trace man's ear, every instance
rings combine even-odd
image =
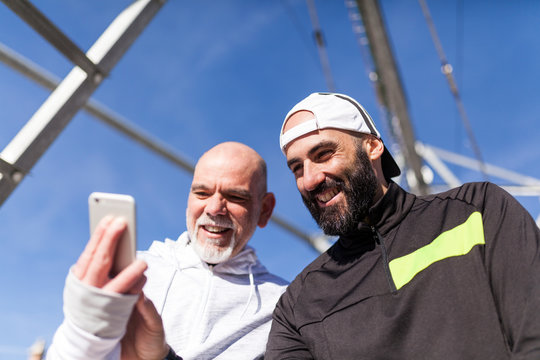
[[[269,220],[272,214],[276,202],[274,194],[270,192],[269,192],[264,195],[264,196],[262,200],[261,212],[260,213],[257,225],[262,228],[265,227]]]
[[[379,139],[373,136],[368,136],[365,142],[365,146],[366,152],[370,160],[373,161],[380,158],[382,155],[384,151],[384,145],[381,139]]]

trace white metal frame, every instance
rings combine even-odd
[[[49,97],[26,124],[0,154],[0,205],[5,201],[77,112],[82,108],[95,117],[186,171],[193,173],[194,165],[166,145],[105,107],[90,97],[127,49],[165,2],[167,0],[137,0],[119,15],[85,55],[81,51],[42,14],[29,1],[9,0],[1,0],[68,58],[77,64],[61,83],[55,76],[0,43],[0,61],[45,87],[53,91]],[[312,235],[304,232],[277,214],[273,214],[271,220],[275,224],[311,245],[317,252],[323,252],[331,245],[330,238],[320,234]]]
[[[136,0],[117,17],[95,43],[86,54],[79,49],[28,1],[10,0],[1,0],[76,65],[72,70],[61,82],[53,76],[0,43],[0,60],[53,92],[32,117],[0,154],[0,205],[5,201],[78,111],[83,108],[92,115],[183,169],[193,174],[194,167],[192,163],[176,153],[170,148],[94,100],[89,98],[167,0]],[[481,164],[476,160],[422,143],[416,141],[415,150],[446,183],[443,187],[455,187],[462,183],[443,161],[480,171],[485,171],[490,175],[507,180],[517,185],[502,186],[515,196],[540,196],[540,180],[526,176],[495,166]],[[311,235],[300,230],[278,215],[274,214],[271,220],[279,226],[308,243],[319,252],[325,251],[331,244],[330,238],[321,234]],[[409,187],[415,189],[415,176],[406,176]],[[430,184],[431,190],[439,189],[436,185]],[[536,221],[540,225],[540,214]],[[400,165],[404,168],[403,158]]]
[[[463,183],[449,168],[446,163],[457,165],[465,168],[484,173],[490,177],[494,177],[508,182],[508,184],[498,184],[504,189],[514,196],[527,196],[540,198],[540,179],[528,176],[497,166],[486,163],[482,163],[478,160],[429,145],[417,141],[415,145],[416,151],[443,180],[446,185],[438,186],[430,183],[431,191],[440,191],[458,186]],[[537,225],[540,226],[540,213],[536,218]]]
[[[0,205],[4,202],[78,111],[86,102],[123,55],[165,2],[164,0],[137,0],[130,5],[116,18],[84,56],[72,57],[74,61],[81,60],[60,83],[31,118],[0,154]],[[28,22],[37,19],[40,26],[35,28],[47,39],[58,36],[59,31],[48,22],[44,16],[27,1],[7,0],[2,0]],[[87,60],[91,61],[93,66],[89,66]]]

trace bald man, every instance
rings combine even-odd
[[[287,281],[269,273],[258,260],[254,249],[246,245],[258,227],[264,227],[270,219],[275,203],[274,194],[267,192],[266,163],[254,150],[243,144],[232,142],[226,142],[213,147],[200,158],[196,166],[189,195],[186,213],[187,230],[175,241],[154,242],[148,250],[138,253],[138,259],[114,278],[108,277],[114,254],[110,250],[127,226],[121,219],[107,218],[102,221],[67,278],[64,299],[65,320],[58,330],[48,353],[48,359],[256,359],[263,358],[273,310],[279,297],[285,290]]]

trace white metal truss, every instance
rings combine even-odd
[[[74,45],[35,8],[27,1],[1,0],[62,52],[71,54],[68,58],[76,63],[71,71],[60,83],[31,118],[0,154],[0,204],[4,202],[34,165],[58,136],[77,112],[88,100],[93,93],[165,2],[164,0],[137,0],[125,9],[110,25],[85,55],[81,51],[73,49]],[[63,43],[71,44],[66,49],[60,48]]]
[[[514,196],[527,196],[540,198],[540,179],[528,176],[493,165],[462,155],[458,154],[430,145],[417,141],[415,145],[416,151],[431,168],[423,173],[425,181],[429,184],[431,193],[442,191],[461,185],[464,182],[458,178],[446,164],[448,163],[483,173],[490,177],[498,178],[507,183],[499,183],[500,186]],[[435,171],[446,184],[441,185],[436,185],[429,180],[433,178],[429,171]],[[536,224],[540,227],[540,213],[536,217]],[[406,176],[408,184],[415,177]],[[402,162],[402,157],[397,155],[398,164]]]
[[[418,194],[433,193],[463,184],[443,161],[478,171],[486,176],[493,176],[515,184],[516,185],[500,185],[514,196],[540,196],[540,180],[526,176],[492,165],[485,164],[478,155],[479,151],[475,149],[478,160],[470,158],[418,142],[415,138],[410,121],[404,91],[385,28],[378,0],[356,0],[357,6],[375,67],[375,72],[369,73],[376,87],[376,93],[382,106],[390,115],[389,120],[395,141],[399,146],[401,153],[396,159],[402,170],[407,169],[397,181],[405,181],[412,192]],[[446,184],[441,186],[432,184],[434,169]],[[465,114],[460,101],[458,105],[460,113]],[[535,221],[540,227],[540,214]],[[431,166],[423,165],[422,160]],[[453,89],[454,94],[458,91]]]
[[[81,51],[42,14],[27,1],[11,0],[1,0],[68,58],[77,65],[62,81],[19,54],[0,43],[0,61],[46,88],[53,91],[49,97],[28,122],[0,154],[0,205],[5,201],[77,112],[82,108],[90,114],[150,150],[184,170],[193,173],[194,164],[180,155],[167,145],[126,120],[90,97],[123,54],[165,2],[165,0],[137,0],[121,14],[115,20],[86,54]],[[321,234],[308,234],[278,215],[274,213],[270,220],[280,227],[306,242],[321,254],[332,244],[330,238]]]
[[[1,0],[76,65],[68,75],[61,81],[0,43],[0,60],[9,66],[43,86],[54,91],[36,112],[28,122],[0,154],[0,205],[5,201],[77,112],[82,108],[95,117],[186,171],[193,173],[194,165],[169,147],[97,102],[89,98],[154,16],[167,0],[136,0],[118,16],[86,54],[79,49],[27,0]],[[476,160],[416,141],[415,150],[431,168],[423,174],[422,179],[429,184],[429,193],[461,185],[462,181],[449,169],[445,162],[480,171],[515,184],[501,186],[515,196],[540,196],[540,180],[513,172],[493,165],[483,164]],[[318,234],[314,235],[305,233],[275,213],[271,220],[277,225],[306,242],[319,252],[325,251],[331,244],[331,238]],[[432,184],[428,174],[434,170],[446,184],[442,185]],[[418,187],[415,183],[418,174],[404,177],[410,188]],[[397,162],[405,169],[403,158],[396,154]],[[540,214],[536,221],[540,225]]]

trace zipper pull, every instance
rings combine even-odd
[[[378,245],[381,245],[381,241],[379,235],[377,231],[373,225],[371,225],[370,228],[372,232],[372,235],[375,241]]]

